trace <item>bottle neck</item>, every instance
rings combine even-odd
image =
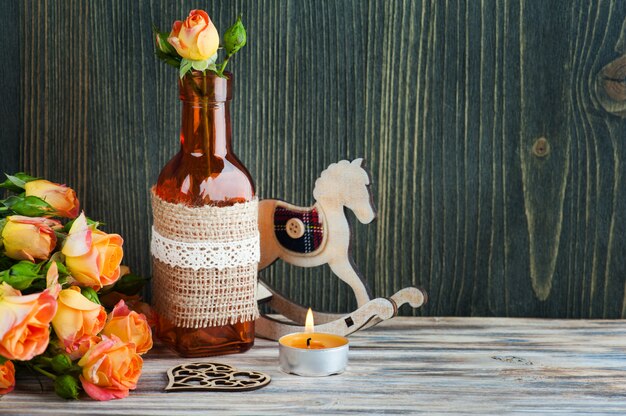
[[[181,152],[196,157],[209,156],[213,155],[224,157],[231,151],[231,129],[229,101],[210,101],[205,98],[199,98],[192,100],[183,100],[182,121],[180,136],[181,146]]]

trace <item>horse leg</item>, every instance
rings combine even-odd
[[[328,263],[333,273],[350,286],[354,292],[357,302],[358,307],[361,307],[370,301],[370,297],[369,292],[364,280],[357,272],[354,266],[348,257],[344,258],[344,259],[332,261]]]

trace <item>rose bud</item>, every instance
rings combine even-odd
[[[219,47],[219,35],[211,20],[206,12],[202,10],[191,10],[190,14],[184,22],[180,21],[175,21],[171,32],[167,40],[176,50],[181,57],[191,60],[198,61],[203,61],[215,55]]]
[[[78,399],[79,389],[80,389],[78,380],[74,377],[70,375],[62,375],[55,378],[54,385],[55,393],[62,398],[67,399]]]
[[[50,182],[46,180],[36,180],[25,183],[25,196],[35,196],[45,201],[53,207],[57,216],[75,219],[79,212],[79,203],[74,190],[66,186]]]
[[[57,239],[53,228],[61,227],[60,221],[44,218],[33,218],[24,216],[14,215],[6,218],[7,221],[0,235],[4,246],[5,254],[9,257],[16,260],[27,260],[33,262],[37,260],[45,260],[49,258],[50,254],[55,249]]]

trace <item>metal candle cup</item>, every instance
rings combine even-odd
[[[279,358],[281,371],[302,376],[327,376],[342,373],[347,366],[349,345],[348,339],[337,334],[314,333],[297,333],[285,335],[279,339]]]

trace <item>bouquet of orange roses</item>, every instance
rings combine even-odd
[[[104,233],[99,228],[101,224],[88,218],[80,211],[78,198],[71,188],[21,173],[8,176],[0,186],[13,194],[0,202],[0,395],[14,390],[16,370],[29,370],[53,380],[55,393],[66,399],[77,399],[81,389],[95,400],[107,400],[126,397],[136,386],[142,370],[142,355],[152,348],[151,328],[146,315],[151,316],[148,305],[139,302],[138,295],[146,280],[130,273],[127,267],[121,265],[123,254],[121,235]]]

